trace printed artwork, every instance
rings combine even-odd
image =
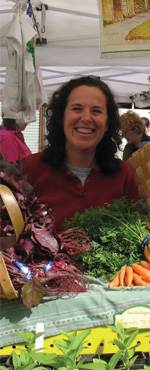
[[[145,56],[150,55],[150,0],[99,0],[100,10],[100,23],[101,53],[101,57],[115,57],[130,56]]]

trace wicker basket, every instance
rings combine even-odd
[[[16,200],[16,199],[11,191],[7,186],[3,185],[0,184],[0,195],[2,200],[2,204],[4,204],[6,208],[8,213],[14,229],[14,233],[10,236],[3,238],[2,236],[0,239],[0,298],[11,299],[17,298],[18,294],[18,293],[14,288],[8,273],[6,265],[3,258],[2,251],[3,251],[15,245],[16,242],[24,227],[24,221],[20,209]]]
[[[148,207],[149,211],[150,209],[150,143],[149,143],[145,145],[140,149],[133,153],[131,157],[127,161],[134,173],[136,178],[141,198],[146,200]]]

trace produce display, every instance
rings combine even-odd
[[[10,163],[2,160],[0,175],[2,184],[9,187],[17,201],[23,216],[24,222],[24,229],[17,242],[13,247],[9,248],[2,252],[2,256],[8,271],[9,275],[14,287],[18,292],[22,299],[24,304],[29,308],[38,305],[44,296],[53,296],[58,297],[69,294],[75,294],[86,291],[88,286],[88,280],[78,268],[73,263],[73,256],[87,250],[90,246],[88,238],[85,233],[81,228],[74,228],[60,234],[57,233],[55,227],[55,217],[49,204],[42,204],[38,202],[34,192],[34,188],[26,181],[26,176],[22,176],[20,164],[16,163]],[[13,224],[12,226],[5,204],[1,208],[0,223],[1,237],[4,238],[14,233]],[[0,284],[0,295],[4,295],[2,289]]]
[[[149,215],[145,212],[141,200],[135,204],[129,204],[126,198],[116,201],[112,204],[106,204],[104,208],[97,207],[94,209],[86,209],[83,214],[76,213],[74,217],[69,221],[65,220],[63,232],[57,233],[55,227],[55,216],[49,204],[43,204],[39,203],[35,195],[34,189],[28,182],[25,175],[22,175],[21,163],[10,163],[1,159],[1,167],[0,176],[2,184],[6,185],[11,190],[17,201],[24,219],[24,229],[19,238],[14,246],[1,252],[14,288],[17,290],[25,305],[30,308],[39,304],[44,296],[51,296],[58,297],[68,294],[75,294],[86,291],[89,285],[89,276],[93,276],[108,284],[109,288],[121,287],[126,286],[131,287],[135,285],[150,285],[150,252]],[[15,233],[12,225],[5,205],[2,205],[0,219],[1,236],[4,238]],[[3,290],[0,284],[0,296],[3,295]]]
[[[108,283],[109,288],[118,287],[126,286],[131,287],[135,285],[140,286],[149,285],[150,287],[150,263],[149,265],[147,261],[141,261],[139,265],[135,263],[130,266],[122,266],[118,274],[109,282]],[[145,267],[142,266],[145,265]]]
[[[145,263],[149,261],[150,252],[149,245],[150,241],[149,230],[149,215],[143,211],[142,205],[142,201],[136,203],[129,206],[127,199],[125,197],[124,199],[115,201],[103,208],[98,207],[94,209],[88,209],[82,214],[76,213],[74,217],[69,221],[66,220],[64,226],[64,231],[71,227],[82,227],[89,238],[91,246],[87,253],[81,254],[80,258],[76,257],[76,263],[86,275],[91,275],[107,283],[110,287],[137,284],[137,279],[135,275],[138,271],[133,271],[133,266],[141,263],[145,264],[144,269],[145,268],[149,270],[149,266]],[[146,260],[142,262],[145,258]]]

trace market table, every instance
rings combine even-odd
[[[97,342],[102,342],[99,333],[103,334],[103,340],[105,343],[105,334],[106,326],[114,324],[113,323],[115,313],[121,312],[131,307],[142,305],[150,307],[150,286],[145,286],[128,288],[126,287],[111,289],[108,288],[108,286],[97,279],[90,277],[90,285],[88,290],[75,296],[64,296],[61,298],[44,298],[42,302],[36,307],[29,309],[23,305],[22,301],[20,298],[13,300],[1,300],[0,340],[1,345],[0,354],[1,355],[11,354],[13,345],[21,342],[21,338],[16,335],[16,332],[22,333],[27,331],[35,331],[36,323],[40,322],[44,323],[44,327],[45,331],[44,336],[49,347],[49,351],[54,352],[53,337],[59,334],[61,330],[68,332],[81,329],[91,328],[94,332],[96,344],[90,347],[87,351],[91,351],[94,347],[94,351],[98,351]],[[149,350],[149,340],[147,337],[141,345],[138,350],[147,351]],[[109,351],[107,346],[102,346],[103,353]],[[148,328],[148,333],[145,335],[150,335],[150,328]],[[110,332],[107,338],[110,342]],[[102,327],[104,331],[99,331]]]

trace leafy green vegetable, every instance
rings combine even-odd
[[[87,348],[87,336],[91,333],[91,329],[87,329],[79,333],[76,331],[72,332],[74,333],[60,332],[65,337],[61,340],[55,340],[54,342],[57,348],[61,351],[60,356],[55,353],[45,353],[41,352],[41,349],[34,349],[35,345],[35,340],[43,334],[42,332],[35,334],[29,331],[23,334],[19,333],[15,333],[25,341],[25,349],[17,348],[17,352],[20,351],[19,355],[13,350],[12,360],[14,366],[14,370],[32,370],[33,368],[41,370],[45,370],[51,366],[58,370],[75,370],[79,369],[100,370],[130,370],[138,357],[135,352],[140,343],[137,343],[131,347],[138,334],[139,330],[131,328],[127,329],[124,328],[121,323],[117,322],[114,326],[108,326],[117,334],[117,338],[110,342],[116,345],[119,349],[117,353],[113,354],[108,362],[98,358],[94,358],[92,362],[89,363],[85,362],[85,358],[82,358],[81,354],[84,348]],[[7,370],[7,368],[1,365],[0,370]],[[120,361],[123,366],[116,367]],[[148,366],[144,366],[144,370],[149,370]],[[42,366],[46,364],[46,368]]]
[[[24,284],[22,288],[21,297],[23,302],[26,307],[31,308],[34,306],[38,306],[38,305],[41,301],[44,295],[45,289],[45,288],[41,282],[34,276],[34,277],[26,282],[26,284]]]
[[[91,248],[86,254],[84,253],[80,254],[80,258],[76,257],[76,261],[82,271],[83,269],[84,274],[91,275],[97,278],[101,278],[104,282],[110,280],[120,269],[123,264],[130,265],[133,263],[139,263],[142,258],[143,260],[144,254],[142,248],[142,241],[148,234],[147,226],[148,224],[148,215],[141,211],[141,203],[138,202],[129,206],[129,204],[126,198],[121,200],[117,200],[112,204],[107,204],[105,208],[98,207],[94,208],[86,209],[83,214],[76,213],[74,217],[69,221],[65,220],[64,228],[65,230],[72,227],[82,227],[85,231],[90,240]]]

